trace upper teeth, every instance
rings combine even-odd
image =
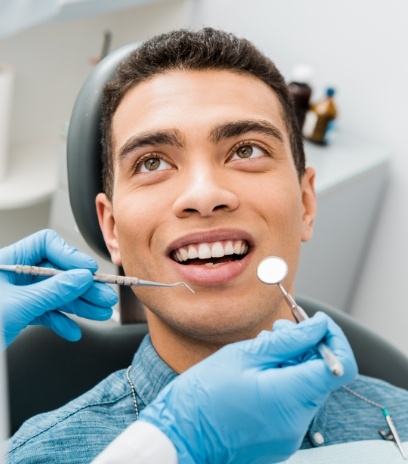
[[[227,255],[238,254],[238,255],[245,254],[248,250],[248,244],[242,240],[227,241],[219,241],[211,243],[203,243],[187,245],[178,249],[173,252],[175,259],[179,262],[187,261],[189,259],[200,259],[219,258]]]

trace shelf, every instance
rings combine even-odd
[[[17,148],[13,150],[9,164],[8,172],[5,178],[0,181],[0,210],[11,210],[33,206],[49,199],[56,190],[58,170],[57,163],[57,153],[58,148],[50,144],[28,144]]]
[[[305,150],[307,165],[313,167],[316,172],[315,190],[317,194],[325,193],[333,189],[346,182],[350,182],[357,177],[365,175],[373,169],[377,169],[382,167],[390,162],[390,155],[389,150],[379,145],[365,140],[351,133],[343,133],[339,131],[336,138],[331,145],[327,146],[316,145],[306,141],[304,146]]]

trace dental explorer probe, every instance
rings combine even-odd
[[[183,285],[193,293],[195,293],[193,289],[184,282],[178,282],[169,284],[144,280],[134,277],[123,276],[99,273],[93,274],[94,281],[98,282],[128,286],[148,286],[171,287]],[[53,268],[40,267],[25,265],[0,265],[0,271],[5,271],[23,274],[48,277],[56,275],[65,271]]]
[[[297,305],[295,301],[289,293],[284,288],[281,282],[286,277],[288,270],[287,263],[282,258],[271,256],[262,260],[258,266],[257,273],[259,280],[266,284],[277,284],[281,291],[286,302],[289,306],[295,319],[299,322],[303,320],[309,319],[309,317],[301,307]],[[336,376],[342,376],[344,372],[344,367],[330,348],[322,342],[317,345],[317,349],[332,373]]]

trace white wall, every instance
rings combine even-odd
[[[80,87],[92,69],[90,59],[99,56],[102,47],[103,33],[109,29],[112,33],[113,37],[111,50],[132,42],[142,40],[158,33],[182,26],[189,20],[187,0],[167,0],[132,8],[117,12],[83,19],[40,25],[0,40],[0,59],[12,64],[16,71],[16,81],[11,124],[11,144],[20,144],[25,140],[35,140],[39,138],[52,138],[57,141],[59,124],[68,121],[73,104]]]
[[[15,68],[16,76],[11,118],[10,141],[10,149],[11,157],[15,156],[18,147],[27,145],[31,147],[46,146],[49,153],[50,176],[56,176],[57,157],[60,151],[59,127],[68,122],[74,101],[83,82],[92,69],[91,59],[99,56],[101,52],[104,32],[109,29],[113,34],[111,50],[132,42],[142,40],[159,33],[183,26],[190,21],[190,2],[186,0],[154,0],[154,3],[130,8],[112,13],[78,19],[41,24],[0,40],[0,61],[6,61]],[[0,248],[37,230],[48,226],[50,199],[33,206],[16,209],[0,209]],[[27,150],[27,156],[31,155],[33,150]]]
[[[290,78],[291,68],[298,63],[310,63],[315,69],[315,97],[321,97],[324,86],[333,84],[338,90],[337,101],[341,111],[339,125],[343,132],[349,130],[388,148],[392,155],[391,181],[383,206],[351,312],[357,318],[408,353],[408,307],[406,292],[408,281],[408,153],[406,138],[408,122],[408,61],[407,57],[408,35],[408,3],[404,0],[347,0],[343,1],[311,0],[197,0],[194,17],[196,25],[216,26],[246,37],[253,41],[272,58],[287,78]]]

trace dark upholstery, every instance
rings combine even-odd
[[[110,256],[105,244],[98,222],[95,205],[95,196],[102,191],[101,168],[101,153],[100,108],[104,84],[113,77],[116,67],[138,44],[131,44],[117,50],[109,55],[96,66],[83,85],[76,100],[69,123],[67,143],[67,168],[69,193],[72,211],[80,232],[90,247],[101,256],[110,260]]]
[[[131,364],[133,356],[147,331],[147,324],[137,324],[108,327],[104,326],[82,326],[82,337],[79,342],[73,343],[60,338],[50,330],[37,326],[26,328],[7,350],[8,374],[10,405],[10,429],[13,434],[26,419],[36,414],[58,408],[91,388],[110,374]]]

